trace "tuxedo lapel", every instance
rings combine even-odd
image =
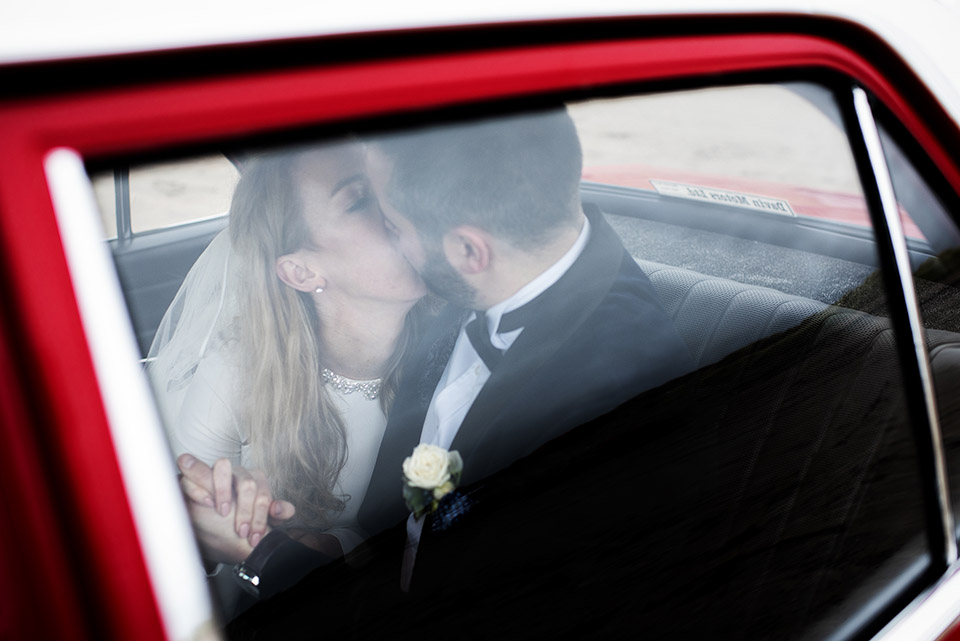
[[[482,443],[512,426],[500,418],[510,414],[515,403],[536,404],[543,403],[544,399],[531,398],[527,392],[530,382],[544,362],[556,352],[583,323],[602,301],[618,276],[625,253],[619,238],[599,212],[587,211],[592,231],[584,250],[567,272],[552,286],[527,305],[537,305],[535,318],[529,322],[493,372],[469,410],[451,446],[464,457],[464,484],[472,483],[512,461],[517,455],[508,447],[497,448],[496,460],[475,460],[474,455]]]
[[[374,534],[403,518],[406,511],[402,501],[401,468],[403,459],[408,456],[419,442],[428,406],[454,346],[464,311],[448,306],[431,325],[410,361],[405,366],[406,383],[401,385],[390,414],[369,486],[358,515],[361,526],[370,534]]]

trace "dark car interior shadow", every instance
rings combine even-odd
[[[708,630],[715,638],[799,639],[826,618],[846,621],[915,595],[920,577],[932,565],[924,537],[924,507],[892,330],[885,319],[842,308],[825,307],[793,327],[747,345],[689,375],[640,396],[604,416],[566,434],[470,489],[476,506],[455,528],[431,539],[431,561],[418,566],[411,595],[398,594],[401,534],[391,530],[370,541],[351,561],[317,571],[293,589],[260,605],[229,626],[231,638],[307,638],[320,620],[346,637],[414,638],[438,630],[455,630],[458,638],[554,636],[618,637],[631,628],[650,638],[675,638]],[[931,331],[935,370],[958,370],[960,335]],[[876,632],[868,615],[850,633],[858,637]]]

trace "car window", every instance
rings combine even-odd
[[[960,297],[958,289],[958,252],[960,248],[960,233],[954,220],[958,210],[956,200],[946,201],[930,184],[924,174],[919,170],[915,160],[923,156],[909,155],[900,142],[903,138],[881,124],[879,129],[894,188],[901,210],[910,209],[919,221],[933,232],[935,254],[913,262],[913,280],[919,301],[923,325],[927,330],[928,347],[945,450],[950,493],[955,511],[960,502],[960,430],[957,426],[957,405],[954,390],[958,368],[956,358],[960,347],[955,340],[960,324],[957,314]]]
[[[98,205],[105,238],[110,239],[117,237],[116,203],[117,189],[114,172],[103,172],[91,176],[91,180]]]
[[[235,166],[221,153],[199,158],[137,166],[130,170],[124,168],[118,172],[102,172],[93,177],[94,190],[99,204],[106,238],[117,236],[117,199],[127,211],[131,231],[135,234],[223,215],[227,212],[231,193],[238,178]]]
[[[805,83],[717,88],[586,103],[572,108],[584,141],[585,180],[652,190],[664,195],[755,209],[765,213],[822,219],[865,227],[870,226],[855,166],[836,105]],[[905,228],[909,237],[924,238],[905,210]]]
[[[680,636],[706,626],[721,637],[778,638],[844,636],[877,630],[890,603],[914,596],[931,566],[921,485],[897,347],[878,273],[876,245],[852,153],[831,91],[812,82],[718,88],[591,100],[469,120],[449,118],[400,129],[357,127],[341,136],[249,150],[236,185],[200,160],[131,169],[150,189],[171,196],[163,211],[210,210],[232,198],[228,227],[178,267],[191,267],[175,296],[169,288],[171,264],[124,284],[129,301],[145,291],[169,290],[170,302],[144,354],[174,456],[180,457],[185,495],[230,635],[316,630],[319,603],[332,615],[321,623],[332,635],[370,636],[456,625],[485,634],[563,635],[577,629],[612,637],[631,627]],[[171,176],[190,183],[208,175],[216,189],[182,190]],[[932,345],[949,345],[958,335],[950,328],[929,337]],[[919,230],[913,250],[918,261],[930,247]],[[150,259],[161,263],[169,248],[159,244]]]

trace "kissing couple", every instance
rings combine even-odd
[[[396,380],[375,446],[349,450],[337,472],[360,469],[361,489],[344,494],[351,518],[334,546],[325,546],[280,525],[296,502],[258,498],[259,509],[278,519],[240,553],[239,580],[255,580],[262,601],[231,624],[230,633],[240,638],[300,637],[343,625],[352,631],[396,633],[395,620],[414,607],[425,626],[450,603],[476,602],[478,592],[495,586],[504,599],[531,604],[528,594],[542,587],[543,571],[568,551],[589,549],[598,542],[557,535],[574,532],[592,507],[571,501],[567,491],[584,434],[596,420],[634,398],[692,370],[692,359],[650,282],[598,209],[584,208],[579,197],[583,157],[574,123],[564,109],[555,109],[381,135],[366,142],[358,172],[393,248],[416,275],[443,304],[425,311],[406,275],[399,286],[394,346],[414,313],[418,324],[390,372]],[[334,284],[321,258],[279,267],[286,252],[275,263],[282,282],[306,297],[322,298]],[[180,461],[185,490],[190,498],[215,495],[216,466],[195,458],[188,444]],[[418,465],[439,467],[434,488],[415,487],[425,477]],[[410,503],[417,490],[438,490],[436,499]],[[231,506],[223,517],[233,529],[240,508]],[[191,506],[192,514],[213,509],[221,500]],[[343,390],[360,380],[335,374]],[[484,617],[484,624],[491,630],[507,619]],[[348,442],[354,426],[344,424]]]

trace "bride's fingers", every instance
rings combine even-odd
[[[256,494],[253,505],[253,512],[250,527],[250,533],[249,542],[251,546],[255,547],[259,541],[266,532],[267,526],[268,511],[271,503],[271,494],[268,482],[265,475],[261,470],[251,470],[251,474],[256,482],[257,486]]]
[[[235,523],[235,529],[238,536],[246,539],[251,533],[251,523],[258,490],[257,481],[249,471],[240,466],[236,466],[234,470],[237,504]]]
[[[229,514],[233,500],[233,472],[231,463],[229,459],[223,458],[218,460],[214,463],[213,470],[213,481],[216,506],[220,514],[224,516]]]
[[[177,465],[183,477],[191,481],[195,487],[202,488],[213,502],[215,491],[214,486],[213,471],[208,465],[188,453],[183,453],[177,459]]]
[[[279,499],[272,501],[270,508],[270,520],[278,522],[288,520],[294,516],[296,511],[294,505],[287,501]]]
[[[199,486],[186,476],[180,477],[180,485],[183,492],[192,502],[209,507],[214,507],[214,500],[209,491],[204,487]]]

